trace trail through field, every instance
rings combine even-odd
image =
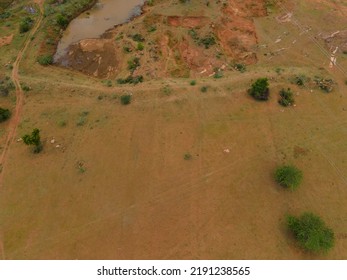
[[[4,170],[5,163],[11,144],[13,143],[20,120],[21,113],[22,111],[24,98],[23,91],[20,85],[19,72],[19,66],[24,54],[28,47],[31,41],[32,36],[35,34],[41,24],[43,17],[43,0],[33,1],[38,4],[40,9],[40,14],[38,19],[35,25],[28,36],[22,48],[19,52],[14,63],[12,72],[11,77],[16,89],[16,104],[15,109],[10,120],[8,128],[8,134],[5,141],[2,152],[0,156],[0,190],[3,184]],[[2,239],[0,239],[0,249],[1,255],[4,260],[5,256]]]

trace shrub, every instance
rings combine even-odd
[[[190,153],[186,153],[185,155],[184,153],[184,160],[191,160],[192,159],[192,155]]]
[[[302,171],[295,167],[296,166],[288,165],[283,165],[285,166],[278,167],[275,172],[275,178],[276,182],[280,184],[281,186],[295,190],[301,183],[303,176]]]
[[[69,21],[68,20],[64,15],[60,14],[58,14],[56,20],[59,26],[64,29],[68,26]]]
[[[135,34],[131,36],[134,41],[139,42],[144,42],[145,40],[142,35],[137,33],[138,34]]]
[[[299,86],[304,86],[306,82],[308,82],[310,79],[304,75],[302,74],[303,75],[294,76],[291,80],[291,82]]]
[[[216,41],[214,37],[210,35],[209,35],[204,38],[200,39],[199,42],[200,45],[204,45],[205,49],[207,49],[211,46],[216,44]]]
[[[33,24],[33,20],[29,17],[27,17],[23,19],[19,26],[19,29],[20,33],[24,33],[30,30]]]
[[[303,213],[300,217],[290,216],[287,217],[287,223],[288,227],[301,246],[305,249],[309,251],[317,252],[322,251],[327,251],[334,246],[334,233],[331,229],[327,227],[322,219],[318,216],[311,213]]]
[[[264,101],[268,100],[269,96],[269,86],[268,79],[266,78],[258,78],[251,86],[251,87],[248,92],[253,98],[260,101]]]
[[[10,118],[11,114],[11,112],[7,109],[1,108],[0,106],[0,123],[5,121]]]
[[[285,107],[293,105],[295,100],[294,99],[293,94],[290,88],[286,89],[288,90],[283,89],[279,92],[280,98],[278,102],[279,102],[279,104]]]
[[[121,103],[122,105],[126,105],[130,104],[131,100],[131,98],[132,98],[130,94],[126,94],[128,95],[122,95],[120,98]]]
[[[196,81],[194,80],[193,79],[190,83],[191,87],[192,86],[196,85]]]
[[[237,63],[236,63],[234,67],[235,69],[236,70],[242,73],[244,73],[246,70],[246,66],[245,64]]]
[[[143,76],[141,75],[137,76],[128,76],[127,78],[123,79],[121,78],[117,79],[117,83],[120,84],[128,84],[126,83],[137,85],[135,84],[142,83],[143,81]]]
[[[38,57],[37,60],[39,64],[45,66],[53,64],[53,56],[51,55],[42,55]]]
[[[22,137],[23,141],[26,145],[33,145],[34,147],[33,151],[34,153],[38,153],[43,150],[41,149],[43,148],[40,137],[40,130],[36,128],[34,128],[31,134],[27,134]]]
[[[204,93],[207,92],[208,88],[207,86],[202,86],[204,87],[201,87],[200,91]]]
[[[136,57],[128,61],[128,71],[129,69],[132,74],[136,69],[136,68],[140,66],[140,63],[139,58]]]
[[[138,42],[137,46],[137,50],[141,51],[144,50],[144,46],[143,43],[139,42]]]

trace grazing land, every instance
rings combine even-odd
[[[42,55],[52,55],[54,43],[46,47],[48,33],[56,41],[60,33],[49,32],[49,21],[53,21],[55,14],[43,16],[48,7],[60,1],[18,1],[1,6],[11,16],[0,20],[0,42],[0,107],[11,111],[10,118],[0,123],[0,258],[7,259],[347,259],[347,128],[347,7],[344,1],[314,0],[258,1],[178,1],[154,0],[147,4],[142,15],[105,33],[102,38],[84,40],[71,47],[68,67],[56,65],[42,66],[36,60]],[[287,226],[287,215],[299,216],[304,212],[311,212],[321,217],[335,235],[334,247],[327,252],[308,252],[299,246]],[[274,172],[281,165],[295,165],[303,174],[300,186],[293,192],[276,183]],[[268,78],[269,96],[267,101],[257,101],[248,94],[249,88],[258,78]],[[42,150],[35,154],[22,140],[23,135],[31,133],[37,127],[40,131]],[[296,103],[284,107],[279,104],[280,90],[291,88]],[[28,32],[20,33],[20,24],[27,15],[34,20]],[[128,78],[144,77],[141,83],[121,83],[117,81]],[[35,13],[29,15],[25,7],[35,8]]]

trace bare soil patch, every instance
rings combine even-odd
[[[11,43],[13,39],[13,34],[11,34],[11,35],[3,37],[0,37],[0,47],[11,44]]]
[[[88,44],[93,47],[87,50],[79,43],[72,46],[67,56],[63,58],[62,64],[76,70],[99,77],[112,77],[127,75],[127,61],[135,56],[140,58],[141,62],[135,73],[147,78],[170,77],[209,76],[218,68],[232,61],[247,64],[255,63],[257,59],[254,49],[257,43],[257,38],[252,17],[266,16],[265,4],[263,0],[253,3],[253,1],[238,1],[228,0],[226,7],[219,2],[213,4],[213,8],[205,9],[203,4],[196,2],[187,4],[197,9],[201,15],[180,15],[185,13],[186,5],[175,5],[169,2],[145,10],[145,14],[106,33],[103,38],[113,39],[107,43],[107,49],[103,39],[88,40]],[[141,34],[146,39],[142,42],[144,49],[137,50],[138,42],[131,39],[135,33]],[[201,43],[203,39],[213,36],[216,43],[206,47]],[[171,15],[163,14],[163,5],[167,6]],[[195,32],[194,38],[189,32]],[[129,51],[124,51],[125,46]]]

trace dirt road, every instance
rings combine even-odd
[[[43,18],[43,0],[39,1],[33,1],[38,4],[40,9],[40,14],[38,19],[35,25],[32,29],[28,35],[26,40],[22,48],[19,52],[14,63],[11,77],[16,89],[16,104],[14,112],[12,114],[8,128],[8,134],[5,141],[2,152],[0,156],[0,190],[2,187],[3,183],[4,169],[6,160],[10,147],[14,140],[16,135],[17,128],[19,124],[23,105],[24,98],[23,91],[20,85],[19,70],[20,63],[25,52],[30,44],[32,36],[34,35],[40,26]],[[0,238],[0,253],[1,257],[5,260],[5,255],[3,243],[2,238]],[[0,231],[0,237],[2,237],[2,235]]]

